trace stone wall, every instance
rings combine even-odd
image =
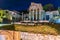
[[[0,35],[4,35],[5,36],[5,40],[20,40],[20,32],[7,30],[0,30]]]
[[[41,34],[37,34],[31,33],[21,32],[21,36],[22,40],[60,40],[60,35],[49,35]]]
[[[4,30],[0,30],[0,35],[4,35],[6,40],[21,40],[19,39],[26,40],[60,40],[60,35],[51,35],[41,34],[37,34],[25,32],[16,31]]]

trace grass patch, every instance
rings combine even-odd
[[[0,30],[15,30],[14,26],[12,25],[8,25],[0,27]]]
[[[60,24],[48,24],[36,25],[20,25],[16,24],[14,25],[8,25],[0,27],[0,30],[13,30],[26,32],[36,33],[49,34],[57,35],[60,34],[60,27],[59,29],[60,25]]]
[[[58,34],[60,34],[60,24],[51,24],[48,26],[50,26],[55,29],[57,30]]]
[[[50,34],[57,35],[58,34],[58,30],[56,28],[52,27],[51,28],[52,24],[51,26],[49,25],[45,25],[47,24],[43,25],[34,25],[36,26],[29,25],[31,26],[27,25],[23,26],[25,25],[15,25],[15,30],[17,30],[27,32],[39,33],[46,34]]]

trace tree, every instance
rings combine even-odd
[[[6,19],[7,22],[7,20],[11,20],[11,18],[12,16],[7,12],[9,11],[3,10],[1,8],[0,13],[0,22],[1,24],[4,20],[2,19]]]
[[[0,21],[2,24],[3,20],[3,14],[4,14],[2,9],[0,9]]]
[[[54,6],[51,4],[47,4],[42,8],[46,11],[53,11],[54,10]]]
[[[60,14],[60,7],[58,7],[58,10]]]

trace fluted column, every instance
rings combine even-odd
[[[44,10],[41,10],[41,19],[43,20],[44,19],[45,20],[46,19],[46,15]]]
[[[41,20],[41,10],[39,10],[39,20]]]
[[[29,20],[32,21],[32,18],[33,14],[32,16],[33,10],[30,10],[29,15]]]
[[[32,20],[32,16],[33,10],[31,10],[31,22]]]
[[[33,8],[32,15],[32,19],[34,22],[34,10]]]
[[[37,11],[37,20],[39,20],[39,8]]]
[[[54,14],[52,13],[54,12],[50,12],[49,19],[49,20],[52,19]]]
[[[29,19],[31,22],[31,11],[29,11]]]
[[[24,13],[23,17],[24,15],[23,19],[25,22],[26,18],[25,19],[26,15]]]
[[[37,8],[36,11],[36,21],[38,16],[37,15]]]
[[[45,14],[45,21],[46,19],[46,12],[44,10]]]
[[[23,13],[22,11],[22,22],[24,20]]]

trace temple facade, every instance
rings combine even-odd
[[[35,21],[34,20],[36,21],[39,20],[43,19],[42,18],[42,14],[44,14],[44,11],[42,6],[39,2],[39,4],[32,2],[29,8],[29,20]]]

